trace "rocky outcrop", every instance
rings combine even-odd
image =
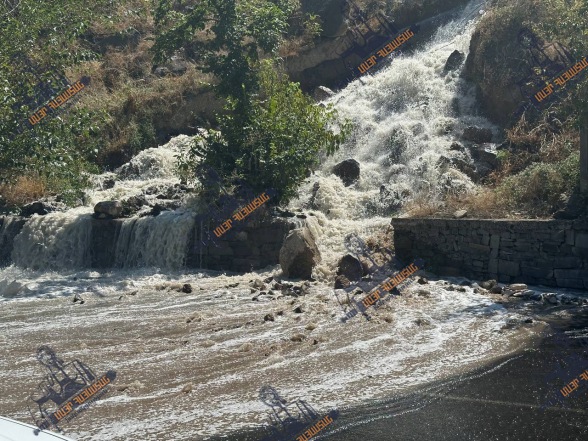
[[[94,208],[96,218],[101,219],[106,219],[110,218],[112,219],[120,217],[123,211],[123,204],[119,201],[104,201],[96,204]]]
[[[484,143],[491,142],[492,138],[492,130],[488,129],[471,126],[465,129],[463,133],[462,138],[468,141],[479,144]]]
[[[341,178],[345,185],[348,186],[354,182],[359,179],[360,173],[360,166],[358,162],[354,159],[347,159],[334,166],[332,170],[333,174]]]
[[[312,279],[312,271],[316,264],[320,262],[321,258],[318,248],[308,228],[304,227],[292,231],[288,234],[279,254],[279,261],[285,276],[292,278]]]
[[[459,68],[462,63],[465,59],[465,54],[462,53],[457,50],[455,50],[449,57],[445,65],[444,70],[445,73],[451,71],[453,71]]]

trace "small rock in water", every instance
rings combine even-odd
[[[278,311],[277,314],[278,316],[282,316],[284,311]]]
[[[185,293],[190,293],[192,292],[192,288],[190,284],[184,284],[182,288],[182,292]]]
[[[215,342],[209,339],[204,341],[201,344],[201,346],[206,348],[211,347],[215,345]]]
[[[510,289],[505,286],[505,287],[502,288],[502,295],[509,296],[513,296],[515,292],[516,291],[514,291]]]
[[[462,286],[457,286],[455,289],[456,291],[461,292],[466,292],[466,288]]]
[[[244,343],[239,349],[238,351],[241,352],[248,352],[252,350],[253,349],[253,345],[250,343]]]
[[[540,293],[536,293],[532,295],[531,295],[530,299],[536,301],[541,301],[543,299],[543,295]]]
[[[497,281],[493,279],[491,280],[485,281],[481,283],[481,286],[482,288],[490,290],[497,286]]]
[[[298,333],[294,334],[290,337],[291,342],[292,341],[297,342],[302,342],[306,337],[305,335]]]
[[[429,297],[431,294],[430,290],[420,289],[417,291],[417,295],[425,297]]]
[[[349,286],[350,282],[344,275],[340,275],[335,278],[334,290],[335,289],[343,289]]]
[[[80,304],[84,304],[85,302],[82,297],[78,294],[75,294],[74,296],[73,303],[80,302]]]
[[[497,285],[492,288],[491,287],[491,292],[495,294],[500,294],[502,293],[502,289],[501,287]]]
[[[260,280],[262,279],[255,279],[253,283],[252,284],[253,287],[256,288],[261,289],[265,289],[265,284]]]
[[[533,319],[529,318],[524,321],[526,323],[533,323]]]
[[[275,319],[273,315],[273,314],[270,313],[270,314],[265,315],[264,317],[264,321],[273,321],[271,322],[275,321]]]
[[[193,387],[191,383],[189,383],[183,387],[182,392],[185,393],[190,393],[192,391]]]
[[[418,282],[418,283],[422,285],[427,284],[429,283],[427,279],[423,277],[419,277]]]
[[[519,283],[517,284],[512,284],[508,286],[509,289],[513,291],[523,291],[527,289],[527,285],[525,284]]]
[[[303,311],[301,307],[299,306],[295,308],[293,312],[295,313],[299,313],[297,314],[303,313]]]
[[[414,322],[417,326],[430,325],[430,321],[428,319],[424,318],[419,318]]]
[[[313,323],[309,323],[308,325],[307,323],[306,330],[310,330],[311,331],[315,329],[316,329],[317,325]]]
[[[551,304],[558,304],[558,301],[557,297],[555,293],[545,293],[543,296],[544,300]]]

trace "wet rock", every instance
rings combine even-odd
[[[355,257],[350,254],[347,254],[341,258],[338,263],[337,272],[337,276],[344,276],[349,281],[356,281],[360,280],[363,274],[363,268],[361,262]]]
[[[537,301],[542,301],[543,299],[543,295],[540,293],[536,293],[530,296],[531,301],[532,300]]]
[[[106,178],[102,183],[102,189],[105,190],[110,189],[114,187],[116,183],[116,180],[112,177],[108,177],[110,178]]]
[[[190,284],[187,283],[182,286],[182,290],[180,290],[184,293],[190,293],[192,292],[192,288]]]
[[[485,289],[490,290],[497,286],[497,281],[493,279],[491,280],[485,281],[481,283],[481,287]]]
[[[536,293],[532,290],[524,290],[517,293],[520,297],[522,297],[526,299],[530,298]]]
[[[326,87],[322,86],[319,86],[314,89],[313,96],[313,98],[317,101],[323,101],[329,98],[334,95],[334,92],[330,89]]]
[[[253,345],[250,343],[245,343],[237,350],[240,352],[248,352],[252,350],[253,349]]]
[[[73,303],[80,302],[80,304],[84,304],[85,302],[82,297],[78,294],[75,294],[73,299]]]
[[[252,286],[255,288],[260,289],[264,289],[266,288],[265,284],[260,280],[262,279],[256,279],[252,282]]]
[[[505,286],[504,286],[501,291],[502,295],[505,296],[513,296],[515,293],[516,292],[512,290]]]
[[[502,293],[502,289],[501,287],[497,285],[490,289],[491,293],[497,294],[501,294]]]
[[[43,202],[34,202],[25,206],[21,208],[20,215],[24,217],[29,217],[35,214],[42,216],[48,214],[48,211],[45,206]]]
[[[279,316],[283,316],[284,311],[281,310],[277,312],[278,317]]]
[[[131,216],[138,212],[145,206],[149,205],[144,196],[132,196],[126,200],[122,201],[123,208],[122,212],[122,216],[127,217]]]
[[[422,289],[418,289],[420,290],[417,290],[417,295],[425,297],[430,297],[431,293],[429,290]]]
[[[268,284],[270,283],[274,280],[273,277],[271,277],[271,276],[267,278],[262,281],[266,284]]]
[[[312,275],[312,271],[316,264],[321,261],[320,253],[316,244],[308,228],[304,227],[290,231],[279,253],[279,260],[282,270],[286,277],[294,278],[311,279]]]
[[[418,281],[416,282],[419,284],[424,285],[429,283],[427,279],[423,277],[419,277]]]
[[[343,289],[349,286],[350,285],[350,281],[344,276],[340,275],[335,277],[334,289]]]
[[[273,315],[273,314],[270,313],[270,314],[265,315],[264,317],[264,321],[273,321],[271,322],[275,321],[275,319]]]
[[[209,339],[204,341],[201,344],[201,346],[206,348],[211,347],[215,345],[215,342]]]
[[[101,219],[108,218],[117,218],[121,216],[123,209],[122,203],[119,201],[103,201],[95,204],[94,210],[96,217]]]
[[[293,311],[294,313],[298,313],[299,314],[304,312],[300,306],[296,307]]]
[[[313,345],[317,345],[319,342],[319,340],[315,339],[313,341]]]
[[[465,59],[465,54],[455,49],[448,58],[446,63],[444,67],[444,73],[450,72],[458,69]]]
[[[183,388],[181,392],[184,393],[188,393],[192,392],[193,388],[192,384],[191,383],[187,383]]]
[[[556,305],[557,304],[559,303],[557,298],[556,294],[552,293],[545,293],[543,296],[543,298],[547,303]]]
[[[305,338],[306,340],[306,336],[302,334],[298,333],[294,334],[290,337],[290,339],[291,341],[296,342],[302,342]]]
[[[527,289],[527,285],[525,284],[519,283],[517,284],[512,284],[508,286],[508,290],[509,289],[516,292],[517,291],[523,291]]]
[[[429,320],[425,318],[417,318],[414,323],[418,326],[430,325],[430,320]]]
[[[462,136],[464,140],[470,141],[474,143],[480,144],[488,142],[491,142],[492,138],[492,130],[488,129],[471,126],[465,129]]]
[[[459,143],[457,142],[453,142],[450,147],[449,149],[453,151],[456,151],[465,152],[465,147]]]
[[[346,159],[333,167],[332,172],[334,174],[342,179],[343,183],[347,186],[351,185],[354,182],[359,179],[360,173],[360,164],[356,160],[352,159]]]
[[[317,328],[317,325],[314,323],[311,323],[307,324],[307,325],[305,329],[308,330],[312,331],[313,330]]]
[[[462,286],[459,286],[455,287],[455,289],[457,292],[466,292],[466,288]]]

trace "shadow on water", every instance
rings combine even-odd
[[[579,389],[568,396],[563,403],[541,410],[542,405],[547,401],[548,390],[557,390],[579,374],[577,366],[567,369],[568,378],[559,378],[547,383],[544,377],[554,371],[555,364],[561,362],[555,335],[545,335],[535,344],[483,367],[442,381],[430,383],[409,394],[390,398],[351,408],[340,409],[339,419],[327,430],[312,438],[347,441],[354,440],[546,440],[560,441],[588,439],[588,394]],[[588,316],[579,311],[570,319],[542,317],[552,327],[556,328],[569,339],[569,346],[583,362],[583,369],[588,369],[588,354],[578,339],[588,337]],[[253,429],[211,438],[211,440],[252,441],[261,439],[267,434],[261,427]]]

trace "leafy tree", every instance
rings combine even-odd
[[[86,179],[83,172],[93,170],[88,161],[94,153],[93,148],[98,141],[93,135],[96,131],[97,113],[87,109],[77,109],[52,115],[45,124],[35,127],[34,132],[26,131],[18,136],[14,131],[36,110],[34,102],[27,102],[26,98],[36,96],[36,88],[29,83],[32,77],[14,57],[25,56],[39,72],[44,82],[49,81],[48,71],[62,70],[86,60],[95,58],[94,53],[75,43],[87,29],[91,21],[117,2],[113,0],[97,0],[91,7],[86,3],[75,0],[53,0],[48,2],[33,0],[3,0],[0,4],[0,101],[0,184],[10,185],[21,175],[34,175],[48,184],[48,191],[53,192],[84,187]]]
[[[217,81],[214,87],[218,96],[226,100],[227,115],[219,116],[220,132],[212,130],[205,136],[196,138],[194,148],[182,161],[181,171],[186,175],[201,161],[212,166],[224,177],[239,176],[255,189],[262,191],[271,186],[277,190],[279,198],[286,200],[295,193],[295,188],[305,177],[309,167],[317,163],[319,151],[323,150],[331,155],[341,144],[350,130],[349,123],[343,123],[338,134],[333,129],[336,119],[336,111],[317,106],[301,92],[299,85],[288,81],[286,76],[275,73],[272,68],[276,59],[278,49],[288,28],[288,18],[297,5],[292,0],[203,0],[186,14],[172,10],[172,0],[160,0],[155,17],[161,33],[153,48],[157,60],[162,61],[187,44],[196,41],[202,60],[201,70],[214,75]],[[195,35],[204,31],[206,37]]]
[[[261,86],[259,96],[252,104],[248,123],[243,125],[233,117],[238,102],[230,98],[228,108],[232,113],[219,117],[220,132],[210,130],[208,136],[197,136],[194,145],[187,156],[183,158],[183,170],[186,174],[201,162],[208,164],[224,176],[234,175],[244,179],[254,189],[260,192],[270,187],[276,189],[279,199],[286,200],[295,195],[297,185],[306,178],[309,167],[318,164],[319,152],[324,151],[330,154],[336,151],[350,131],[350,125],[347,121],[341,125],[339,133],[333,132],[330,127],[336,124],[337,114],[330,105],[326,110],[314,104],[312,99],[304,94],[299,88],[299,84],[290,82],[286,75],[276,73],[267,62],[260,74]]]

